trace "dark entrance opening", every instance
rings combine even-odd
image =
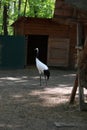
[[[46,35],[29,35],[28,38],[27,54],[27,66],[34,65],[35,65],[35,53],[34,49],[37,48],[39,48],[39,58],[42,62],[46,64],[47,62],[47,50],[48,40],[48,36]]]

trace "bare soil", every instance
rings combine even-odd
[[[0,73],[0,130],[67,130],[87,130],[87,112],[85,111],[79,111],[78,98],[78,90],[77,92],[75,102],[73,105],[69,105],[69,101],[71,92],[73,85],[76,73],[76,72],[71,70],[67,70],[51,69],[51,76],[48,82],[48,84],[46,87],[44,78],[42,78],[42,86],[39,85],[39,78],[38,71],[33,67],[28,68],[30,69],[16,70],[1,70]]]

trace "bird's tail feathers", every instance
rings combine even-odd
[[[47,78],[48,81],[50,76],[50,71],[48,70],[44,70],[44,74]]]

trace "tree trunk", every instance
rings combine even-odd
[[[7,12],[8,8],[7,5],[4,5],[3,16],[3,25],[4,35],[8,35],[7,24],[8,26],[8,20],[7,22],[8,17]]]
[[[19,0],[18,9],[18,17],[20,17],[20,13],[21,7],[21,0]]]
[[[25,2],[24,13],[24,17],[26,13],[26,12],[27,0]]]

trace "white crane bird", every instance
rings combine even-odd
[[[41,75],[44,74],[45,78],[46,86],[47,84],[47,80],[48,80],[50,76],[50,72],[48,66],[41,62],[38,57],[39,51],[39,49],[38,48],[34,49],[36,50],[36,57],[35,62],[36,60],[36,66],[40,75],[40,87],[41,85]]]

